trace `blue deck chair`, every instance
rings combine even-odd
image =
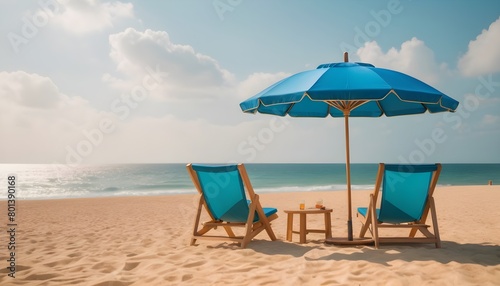
[[[200,195],[193,233],[191,240],[191,245],[195,245],[197,239],[227,240],[240,243],[241,248],[245,248],[250,241],[258,234],[265,229],[271,240],[276,240],[276,237],[271,227],[270,222],[278,217],[276,208],[263,208],[260,203],[258,195],[254,192],[245,168],[243,164],[233,165],[219,165],[215,166],[187,164],[187,169],[194,184]],[[207,212],[211,219],[210,221],[203,223],[203,227],[199,230],[200,224],[200,217],[203,207]],[[219,226],[223,227],[228,236],[216,235],[208,235],[207,232],[214,229]],[[232,228],[235,227],[244,227],[244,234],[240,236],[236,236]],[[248,194],[248,198],[246,197],[245,188]]]
[[[393,165],[379,164],[379,168],[376,180],[374,192],[370,196],[370,202],[368,208],[364,207],[358,209],[357,215],[363,224],[360,233],[360,237],[364,238],[366,233],[369,229],[377,249],[380,243],[405,243],[409,242],[426,243],[434,243],[437,249],[441,246],[433,194],[441,169],[441,164],[421,165]],[[408,237],[383,237],[379,236],[379,228],[405,228],[410,229]],[[429,230],[430,226],[425,223],[430,210],[432,220],[433,234]],[[377,206],[379,191],[382,192],[379,209]],[[418,230],[422,233],[424,237],[416,237]]]

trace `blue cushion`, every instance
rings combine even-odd
[[[264,207],[263,206],[263,211],[266,217],[268,217],[278,212],[276,208]],[[257,222],[259,219],[259,217],[257,213],[255,215],[254,222]],[[247,202],[250,203],[250,201]]]
[[[266,216],[267,217],[268,217],[276,213],[277,213],[277,209],[275,208],[263,207],[263,210]]]
[[[360,214],[365,217],[367,216],[368,208],[364,207],[360,207],[357,209]],[[376,209],[377,219],[380,213],[380,209]]]

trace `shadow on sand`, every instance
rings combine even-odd
[[[328,260],[344,260],[357,261],[362,260],[389,266],[388,262],[396,260],[401,260],[410,262],[415,261],[434,261],[445,264],[452,262],[464,264],[476,264],[484,266],[493,266],[500,265],[500,246],[489,244],[459,244],[455,242],[447,241],[442,241],[442,248],[436,248],[432,245],[414,245],[410,246],[406,245],[384,244],[378,250],[371,247],[364,247],[356,248],[357,251],[352,253],[345,253],[335,252],[336,246],[331,247],[333,253],[329,255],[315,259],[305,257],[307,261]],[[349,247],[339,247],[343,249]]]
[[[303,257],[308,261],[334,260],[339,261],[345,260],[350,261],[364,261],[376,263],[388,266],[390,261],[399,260],[411,262],[416,261],[433,261],[444,264],[455,262],[462,264],[475,264],[485,266],[495,266],[500,265],[500,246],[486,243],[482,244],[460,244],[450,241],[442,241],[442,248],[436,248],[430,244],[414,244],[410,245],[392,244],[383,244],[378,250],[371,246],[340,246],[326,245],[321,241],[310,241],[306,244],[300,244],[279,240],[275,241],[263,240],[254,240],[245,248],[267,255],[287,255],[295,257]],[[331,251],[331,254],[322,257],[314,258],[307,257],[308,252],[315,249]],[[238,244],[230,243],[222,243],[215,246],[210,246],[210,248],[241,249]],[[347,254],[346,250],[353,250]]]
[[[281,240],[277,240],[271,242],[267,241],[267,242],[263,241],[260,243],[250,244],[249,247],[255,251],[263,254],[272,255],[288,255],[296,257],[302,257],[308,252],[314,249],[317,249],[321,247],[323,243],[317,243],[311,242],[307,244],[299,244],[290,242],[286,242]],[[314,243],[314,246],[310,245]]]
[[[248,245],[246,249],[250,249],[256,252],[268,255],[287,255],[295,257],[302,257],[308,252],[313,249],[318,249],[323,246],[323,243],[319,241],[318,242],[312,242],[307,244],[300,244],[282,241],[282,240],[271,241],[267,240],[252,240]],[[221,249],[232,249],[234,250],[241,249],[237,243],[230,243],[224,242],[217,245],[211,246],[207,246],[208,248]],[[314,243],[314,247],[310,245]]]

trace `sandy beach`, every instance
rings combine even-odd
[[[312,233],[307,235],[307,244],[298,244],[298,235],[294,235],[292,243],[286,241],[286,216],[283,210],[297,207],[302,198],[311,208],[317,198],[322,198],[326,206],[332,208],[332,236],[346,236],[346,193],[341,191],[306,193],[275,193],[261,194],[262,205],[277,207],[279,218],[271,223],[278,240],[272,242],[263,231],[245,250],[232,243],[202,240],[195,246],[189,246],[196,206],[197,196],[191,195],[24,201],[17,201],[15,253],[16,261],[15,278],[9,277],[8,260],[10,256],[8,249],[9,233],[3,229],[0,236],[1,252],[0,285],[500,285],[500,227],[498,203],[500,199],[500,186],[437,187],[435,194],[438,219],[443,248],[436,249],[433,244],[411,244],[383,245],[377,250],[373,246],[341,247],[323,244],[324,234]],[[353,208],[367,205],[369,191],[354,191],[353,196]],[[322,216],[308,216],[308,225],[322,227]],[[2,229],[7,226],[6,201],[0,201],[2,217]],[[354,214],[353,221],[355,236],[360,228],[360,223]]]

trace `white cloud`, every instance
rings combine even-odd
[[[82,110],[89,110],[88,102],[80,97],[70,97],[60,92],[58,87],[50,78],[33,73],[29,73],[22,71],[16,71],[14,72],[0,72],[0,99],[4,104],[0,105],[6,108],[14,110],[21,108],[30,111],[29,113],[43,112],[48,113],[56,113],[62,117],[66,115],[72,115],[74,110],[82,107]],[[85,121],[85,117],[78,120],[81,122]],[[23,116],[28,116],[31,114],[23,114]],[[78,114],[80,117],[82,114]]]
[[[251,156],[259,158],[268,158],[264,155],[283,142],[269,142],[269,131],[274,132],[273,137],[279,138],[278,134],[285,130],[285,124],[280,121],[276,122],[269,120],[280,120],[276,117],[265,117],[253,118],[248,114],[248,120],[241,122],[212,123],[208,118],[200,119],[196,116],[190,119],[181,119],[173,115],[166,115],[158,118],[146,116],[127,116],[120,118],[121,112],[115,113],[111,110],[100,112],[81,97],[65,95],[51,79],[47,77],[22,71],[12,72],[0,72],[0,129],[11,140],[1,140],[0,145],[0,155],[3,163],[48,163],[77,164],[101,163],[152,162],[223,162],[248,160]],[[239,109],[233,101],[232,108],[222,107],[213,107],[215,113],[227,117],[230,109]],[[100,130],[100,125],[103,120],[111,121],[114,130],[106,134]],[[264,138],[265,143],[259,142],[259,148],[254,147],[248,136],[260,136]],[[261,74],[260,77],[270,80],[278,75]],[[235,91],[234,87],[225,91]],[[260,76],[251,76],[254,80]]]
[[[469,42],[468,51],[458,60],[458,67],[461,73],[466,76],[474,76],[496,72],[500,71],[500,16],[496,21],[491,24],[487,30],[483,30],[481,34],[477,36],[475,40]]]
[[[194,48],[188,45],[182,45],[171,42],[167,32],[147,30],[142,32],[129,28],[124,31],[110,36],[109,41],[111,48],[110,57],[117,63],[117,70],[127,78],[122,79],[107,75],[102,79],[116,87],[125,88],[122,83],[127,82],[131,84],[136,84],[142,81],[148,68],[156,70],[162,75],[162,85],[153,94],[156,98],[167,99],[181,99],[187,97],[193,98],[202,97],[213,97],[218,95],[222,89],[234,85],[234,76],[228,71],[222,68],[216,60],[206,55],[196,52]]]
[[[422,41],[414,37],[410,40],[403,43],[399,50],[393,47],[385,53],[381,50],[380,46],[374,41],[365,43],[363,47],[359,48],[357,52],[361,62],[365,62],[370,63],[378,67],[391,69],[405,73],[423,81],[429,84],[434,84],[438,82],[443,73],[449,73],[446,64],[442,63],[440,64],[436,62],[433,51]]]
[[[60,92],[56,84],[49,78],[36,74],[32,74],[21,71],[14,72],[0,72],[0,79],[0,128],[5,137],[10,139],[0,141],[0,157],[3,162],[48,163],[55,161],[62,162],[66,146],[72,144],[83,138],[82,132],[93,129],[103,114],[91,107],[88,102],[79,97],[70,97]]]
[[[0,72],[0,97],[4,103],[7,102],[14,102],[19,105],[28,107],[39,108],[52,108],[56,106],[61,98],[57,87],[49,78],[33,74],[31,75],[23,71],[11,72],[13,73],[4,72]]]
[[[51,13],[54,12],[53,19],[51,19],[51,23],[73,33],[82,34],[101,30],[112,27],[118,20],[128,18],[134,18],[133,7],[132,3],[124,3],[119,1],[113,2],[102,2],[99,0],[57,0],[58,5],[52,8]],[[45,12],[47,10],[40,10]]]

